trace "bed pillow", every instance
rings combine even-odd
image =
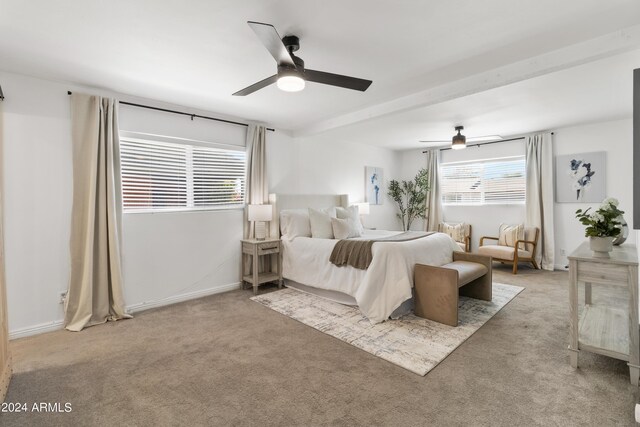
[[[280,228],[283,238],[290,240],[294,239],[296,237],[311,237],[311,231],[309,213],[307,209],[294,209],[290,210],[283,210],[280,214]]]
[[[504,246],[515,247],[516,240],[524,240],[524,224],[511,225],[507,224],[500,224],[499,231],[498,245]],[[520,244],[520,249],[524,249],[524,244]]]
[[[443,223],[442,231],[448,235],[452,238],[457,242],[464,242],[464,237],[465,239],[464,233],[465,225],[464,223],[452,224],[445,223]]]
[[[353,230],[350,223],[348,219],[331,218],[331,222],[333,233],[335,239],[346,239],[350,237],[356,237],[351,235],[354,230]]]
[[[348,208],[336,207],[336,217],[339,219],[345,219],[349,221],[352,231],[350,237],[358,237],[362,235],[364,228],[362,224],[360,219],[358,207],[355,205],[353,205]]]
[[[335,207],[332,211],[334,215],[330,215],[326,210],[317,210],[312,208],[308,208],[311,232],[311,237],[316,238],[332,239],[334,238],[332,225],[331,222],[332,217],[335,218]]]
[[[347,219],[331,218],[332,223],[332,227],[335,239],[344,239],[356,237],[360,237],[362,235],[357,228],[351,220]]]

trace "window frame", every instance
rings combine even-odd
[[[442,206],[452,207],[461,206],[474,206],[478,207],[483,206],[501,206],[505,205],[516,206],[521,206],[526,204],[526,158],[524,154],[520,155],[479,159],[441,163],[439,169],[440,199]],[[478,164],[495,163],[501,161],[506,162],[520,160],[524,162],[522,179],[524,183],[524,195],[522,200],[493,202],[485,203],[485,191],[481,190],[481,202],[445,202],[444,199],[445,194],[443,190],[445,178],[444,177],[443,168],[449,165],[474,164]]]
[[[156,207],[151,207],[128,209],[126,208],[124,198],[124,186],[122,174],[122,165],[121,150],[118,154],[118,160],[120,168],[121,192],[121,196],[122,214],[155,214],[178,213],[195,213],[240,210],[244,210],[247,204],[246,195],[247,165],[247,154],[245,145],[239,145],[193,140],[189,139],[144,133],[125,131],[120,131],[120,151],[121,149],[122,141],[148,143],[172,144],[239,152],[244,154],[243,197],[241,203],[210,206],[173,206],[160,208]],[[193,174],[193,157],[190,158],[191,163],[186,165],[186,170]],[[192,191],[186,190],[187,198],[193,197],[193,186],[194,178],[192,175]]]

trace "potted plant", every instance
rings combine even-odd
[[[602,203],[598,209],[590,214],[591,207],[585,210],[579,209],[576,212],[576,216],[582,224],[586,226],[585,232],[585,236],[590,238],[590,247],[592,251],[600,253],[607,253],[613,250],[613,239],[621,233],[621,223],[619,219],[624,212],[618,209],[618,200],[614,198],[607,198]]]
[[[419,218],[426,218],[426,202],[427,192],[429,191],[428,176],[427,170],[423,168],[418,173],[412,181],[404,181],[390,180],[388,195],[397,203],[399,211],[397,217],[401,220],[404,231],[408,231],[414,219]]]

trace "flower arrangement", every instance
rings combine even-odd
[[[585,237],[615,237],[619,235],[621,231],[621,223],[618,219],[625,212],[618,209],[619,201],[614,198],[606,198],[595,212],[589,213],[591,207],[585,210],[579,209],[576,212],[576,216],[582,224],[586,226],[585,233]]]

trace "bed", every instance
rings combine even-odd
[[[461,250],[447,234],[436,233],[422,238],[401,242],[378,242],[373,244],[372,249],[373,258],[368,268],[363,270],[348,266],[337,266],[328,261],[337,239],[323,239],[299,236],[292,239],[282,238],[283,274],[287,286],[293,287],[347,304],[357,305],[365,316],[373,323],[379,323],[402,311],[403,304],[412,300],[413,268],[416,263],[439,266],[452,262],[452,252]],[[271,236],[280,236],[280,213],[285,210],[313,208],[318,209],[333,206],[349,207],[348,195],[290,195],[272,194],[269,201],[274,207],[274,219],[270,226]],[[401,233],[397,231],[365,230],[362,236],[354,239],[376,239]]]

